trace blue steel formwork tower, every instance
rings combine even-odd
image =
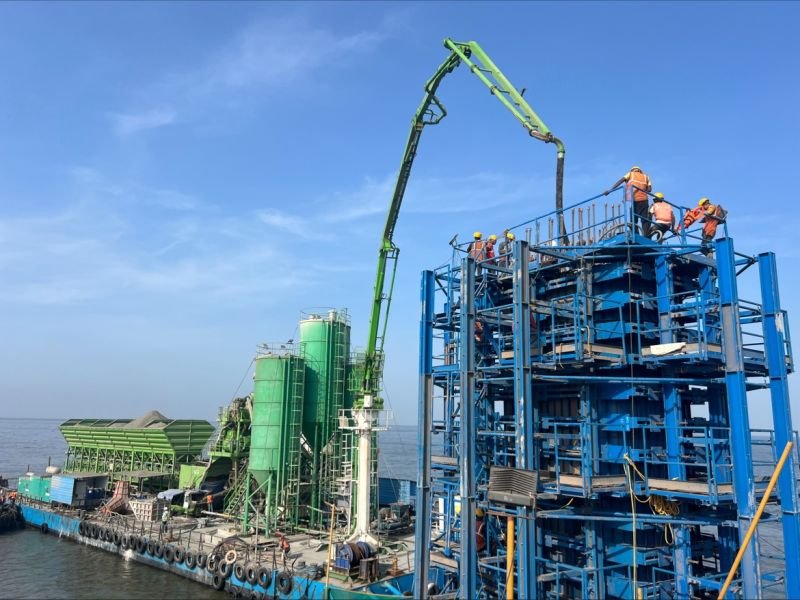
[[[627,203],[612,199],[598,219],[600,195],[565,210],[572,223],[566,237],[553,234],[554,213],[527,222],[527,239],[515,242],[512,255],[477,263],[457,246],[449,264],[423,273],[420,369],[420,457],[417,506],[417,597],[448,593],[463,598],[716,598],[786,442],[798,439],[791,422],[787,377],[793,367],[786,313],[781,309],[774,254],[738,255],[723,223],[714,245],[703,245],[697,232],[684,230],[659,244],[639,234],[632,225]],[[728,597],[800,596],[800,517],[797,490],[798,451],[796,443]],[[752,396],[758,390],[769,391],[774,429],[751,430],[747,402],[766,408],[766,394]],[[740,299],[737,284],[748,270],[758,270],[760,302]],[[681,223],[685,209],[674,207]]]

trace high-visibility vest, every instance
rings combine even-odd
[[[475,240],[470,244],[469,251],[469,256],[477,261],[484,259],[484,248],[485,242],[482,240]]]
[[[640,171],[630,171],[627,176],[626,191],[628,196],[632,191],[634,201],[647,201],[648,197],[646,192],[650,190],[651,184],[649,176]]]
[[[650,209],[655,221],[659,223],[669,224],[671,225],[674,221],[674,214],[671,206],[665,202],[655,202]]]

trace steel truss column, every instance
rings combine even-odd
[[[459,597],[468,600],[477,597],[477,566],[475,498],[476,487],[475,466],[476,427],[475,400],[475,328],[476,316],[474,299],[475,283],[475,261],[470,258],[462,259],[461,284],[460,338],[461,339],[460,372],[460,426],[459,449],[461,525],[459,577]]]
[[[740,545],[743,540],[754,516],[756,507],[750,431],[746,392],[746,375],[744,371],[734,248],[730,237],[715,241],[721,310],[723,353],[725,362],[725,377],[730,424],[735,499],[737,507]],[[742,585],[742,596],[746,598],[762,598],[761,587],[758,532],[756,531],[744,554],[741,565]]]
[[[683,419],[681,400],[676,384],[668,383],[663,385],[663,394],[668,477],[672,479],[685,480],[685,466],[680,464],[681,451],[680,442],[680,426]],[[660,343],[669,343],[674,341],[673,326],[670,307],[673,299],[674,287],[670,257],[662,253],[655,260],[660,336]],[[690,559],[691,554],[689,529],[683,525],[675,526],[675,538],[673,546],[673,565],[675,572],[675,599],[680,600],[687,600],[691,597],[689,583],[691,575]],[[667,378],[672,378],[674,374],[672,367],[662,367],[662,375]]]
[[[433,347],[434,293],[435,287],[434,272],[425,270],[422,275],[421,288],[420,358],[419,367],[420,380],[419,386],[418,441],[419,449],[416,509],[417,525],[415,536],[415,564],[414,597],[421,599],[427,597],[428,575],[430,560],[431,524],[431,452],[433,389]]]
[[[759,255],[759,275],[761,288],[763,317],[763,327],[776,446],[778,453],[793,439],[792,422],[787,375],[784,313],[781,309],[776,262],[774,253],[768,252]],[[781,508],[786,562],[786,598],[800,598],[800,508],[798,500],[798,488],[795,476],[795,452],[789,454],[784,470],[777,481]]]
[[[535,449],[533,438],[533,406],[530,331],[531,327],[530,314],[530,284],[528,243],[521,239],[515,243],[512,250],[514,267],[512,275],[513,292],[514,354],[514,385],[516,446],[517,468],[536,470]],[[520,597],[530,600],[535,600],[537,596],[536,563],[536,527],[533,513],[526,508],[525,517],[520,523],[519,572],[518,576]]]

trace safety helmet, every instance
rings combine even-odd
[[[631,167],[630,171],[642,171],[642,169],[638,166],[635,165]]]
[[[511,232],[509,231],[505,233],[505,237],[509,240],[514,240],[515,238],[514,234]]]
[[[473,235],[474,239],[481,239],[482,235],[483,234],[479,231],[475,231]]]
[[[656,192],[654,195],[654,201],[659,202],[664,200],[665,196],[662,192]]]
[[[488,239],[491,241],[495,241],[497,240],[497,236],[495,234],[491,234]]]
[[[703,206],[706,204],[710,203],[710,199],[706,197],[704,197],[700,199],[698,203],[698,206]]]
[[[475,515],[477,518],[481,518],[484,516],[484,512],[482,508],[478,507],[476,510]]]

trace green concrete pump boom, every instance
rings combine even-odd
[[[556,209],[559,213],[560,235],[564,237],[564,223],[562,214],[563,166],[565,150],[562,141],[556,138],[523,97],[476,42],[456,42],[448,38],[443,43],[452,52],[425,85],[423,99],[413,119],[385,224],[379,253],[365,358],[364,377],[362,383],[362,396],[357,402],[363,406],[363,396],[371,396],[374,408],[382,408],[382,401],[379,395],[383,366],[383,348],[396,271],[399,249],[393,241],[395,227],[423,129],[428,125],[438,124],[447,114],[444,106],[435,94],[443,78],[463,62],[504,106],[520,121],[531,137],[549,143],[555,143],[557,150],[556,196]],[[385,285],[390,262],[392,266],[387,290]]]

